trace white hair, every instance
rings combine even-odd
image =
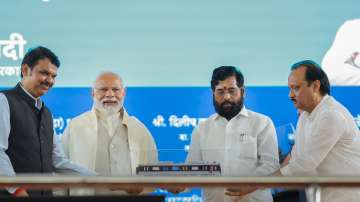
[[[124,82],[121,76],[118,74],[114,72],[110,71],[102,71],[104,72],[100,72],[97,76],[94,82],[93,83],[93,89],[94,89],[97,83],[101,77],[107,75],[111,75],[117,77],[120,81],[121,83],[121,87],[124,88],[125,88]]]

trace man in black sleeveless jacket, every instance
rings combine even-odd
[[[0,175],[12,176],[18,173],[51,173],[56,171],[61,172],[73,172],[85,175],[95,175],[95,173],[73,163],[65,157],[61,147],[54,135],[52,115],[40,98],[43,95],[54,85],[58,67],[60,66],[59,60],[53,52],[44,47],[38,47],[31,50],[25,55],[21,65],[21,81],[12,89],[4,91],[0,94]],[[11,194],[15,196],[51,196],[51,191],[47,190],[27,190],[20,187],[7,189],[7,194]]]

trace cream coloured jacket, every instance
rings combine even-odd
[[[71,160],[92,170],[95,170],[96,156],[97,149],[98,129],[97,125],[98,125],[97,117],[94,108],[72,119],[66,129],[62,137],[62,142],[64,150],[67,155]],[[125,109],[124,111],[122,124],[126,125],[129,144],[132,175],[136,175],[136,168],[139,164],[154,163],[158,161],[156,146],[153,137],[145,126],[137,119],[133,116],[128,115]],[[93,190],[87,190],[71,190],[70,195],[84,195],[93,194]],[[117,141],[114,137],[112,141]]]

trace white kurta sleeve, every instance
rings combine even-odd
[[[304,131],[309,134],[296,134],[299,135],[306,135],[307,139],[306,144],[302,145],[297,144],[297,148],[292,154],[289,164],[281,169],[281,173],[286,176],[291,175],[301,175],[305,174],[312,173],[326,157],[330,151],[339,140],[342,135],[346,130],[344,122],[346,118],[341,114],[335,111],[325,111],[317,118],[318,122],[314,123],[314,127],[312,131]],[[298,155],[297,152],[299,152],[303,155]]]
[[[64,131],[61,137],[61,145],[66,156],[69,157],[69,147],[70,131],[70,125],[68,125]]]
[[[8,101],[4,94],[0,93],[0,175],[9,176],[14,176],[15,172],[13,168],[10,160],[8,156],[5,151],[8,149],[8,140],[11,126],[10,125],[10,111]]]
[[[191,143],[189,149],[189,151],[187,157],[186,162],[197,162],[202,161],[201,149],[200,144],[200,130],[198,125],[193,131],[191,137]]]
[[[56,136],[54,134],[53,141],[53,150],[52,155],[53,161],[53,165],[55,168],[56,172],[63,173],[76,174],[88,176],[93,176],[97,175],[97,173],[77,164],[76,164],[66,157],[60,142]]]
[[[279,169],[279,165],[278,146],[276,133],[275,128],[271,120],[269,119],[268,118],[266,126],[261,130],[257,137],[257,145],[258,157],[259,161],[258,162],[258,166],[255,170],[255,174],[256,176],[260,176],[269,175]]]
[[[149,132],[147,128],[145,128],[147,133],[148,134],[146,134],[148,138],[147,143],[147,150],[151,150],[147,152],[149,154],[147,158],[147,163],[157,163],[158,161],[158,152],[156,144],[153,137],[150,132]]]

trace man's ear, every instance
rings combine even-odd
[[[321,84],[319,80],[315,80],[313,83],[313,90],[316,92],[320,92],[320,88]]]
[[[95,87],[93,87],[91,91],[92,98],[96,97],[95,96]]]
[[[124,87],[122,91],[122,96],[125,97],[126,95],[126,87]]]
[[[243,96],[244,99],[246,97],[246,93],[244,85],[241,89],[240,87],[241,92]]]
[[[21,67],[21,72],[24,78],[24,76],[30,76],[31,72],[31,68],[26,64],[23,64]]]

